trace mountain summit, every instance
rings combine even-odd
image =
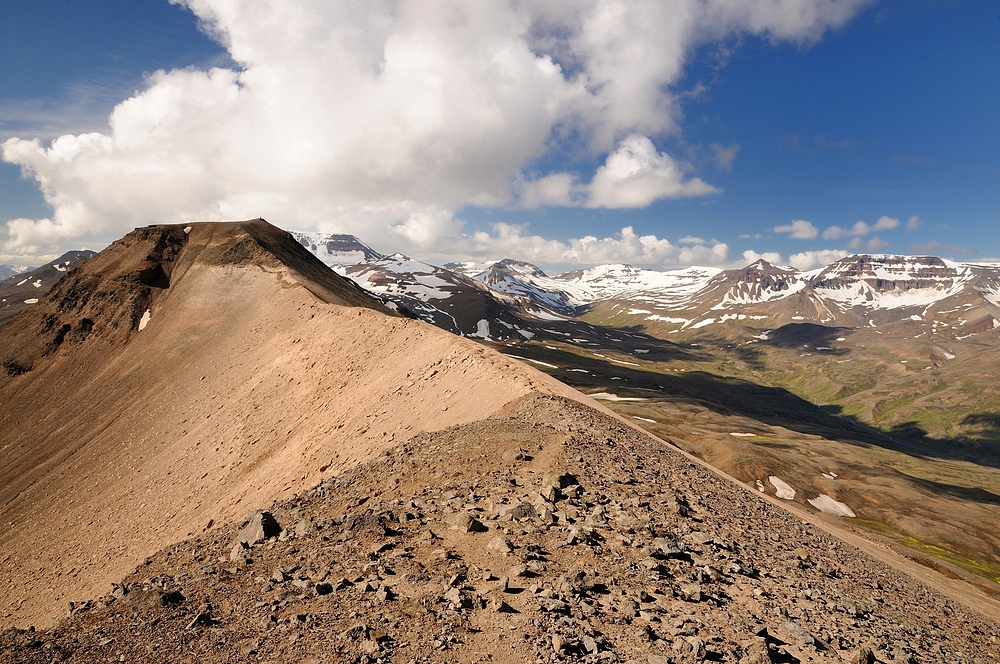
[[[0,581],[6,589],[0,603],[3,624],[43,624],[64,613],[67,601],[98,595],[153,552],[279,498],[287,497],[414,435],[485,417],[532,390],[571,394],[571,390],[510,360],[432,327],[398,316],[349,280],[335,274],[286,233],[261,220],[139,228],[64,276],[40,301],[0,328],[0,432],[0,523]]]

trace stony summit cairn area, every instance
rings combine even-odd
[[[49,631],[10,628],[0,634],[0,662],[74,662],[638,662],[642,664],[812,662],[1000,662],[1000,626],[971,613],[689,459],[676,450],[596,410],[562,397],[526,395],[496,417],[415,437],[288,500],[258,509],[244,521],[222,525],[154,554],[104,596],[69,604],[70,615]]]

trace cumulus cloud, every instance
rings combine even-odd
[[[633,134],[620,141],[601,167],[597,169],[590,183],[580,184],[577,175],[569,173],[555,173],[520,183],[519,207],[557,206],[620,209],[625,208],[643,208],[660,199],[702,196],[719,192],[716,188],[695,177],[687,177],[687,169],[664,152],[659,152],[649,137]]]
[[[885,248],[889,246],[889,243],[880,239],[879,237],[876,236],[864,241],[859,237],[855,237],[848,243],[847,247],[852,250],[864,249],[868,251],[877,251]]]
[[[716,193],[717,189],[697,178],[685,178],[684,169],[666,153],[658,152],[650,139],[640,135],[631,135],[622,141],[597,171],[588,189],[587,207],[622,208],[642,208],[661,198],[690,197]]]
[[[502,223],[492,225],[493,233],[479,232],[451,237],[439,247],[433,258],[453,260],[464,257],[494,258],[498,255],[515,256],[521,259],[545,265],[574,266],[585,264],[624,263],[640,266],[667,268],[696,264],[713,266],[726,264],[729,259],[729,248],[725,243],[700,241],[694,244],[680,241],[676,244],[654,235],[639,235],[630,227],[625,227],[617,234],[607,237],[586,236],[562,241],[529,234],[525,226]]]
[[[908,219],[907,224],[907,231],[913,231],[918,229],[922,227],[923,223],[919,216],[913,215]]]
[[[791,238],[798,239],[811,239],[816,237],[818,233],[818,229],[810,222],[805,220],[794,220],[788,225],[777,226],[773,228],[773,232],[781,234],[788,234]]]
[[[824,249],[794,253],[789,256],[788,263],[792,266],[800,270],[806,271],[824,267],[829,264],[849,255],[847,251],[839,250]]]
[[[850,227],[846,229],[836,225],[828,227],[822,234],[822,239],[838,239],[849,236],[855,238],[847,245],[852,248],[858,248],[863,245],[857,238],[866,236],[874,232],[881,231],[892,230],[898,227],[900,223],[899,219],[890,217],[883,215],[872,225],[860,220]]]
[[[62,136],[48,144],[32,138],[11,138],[2,144],[2,156],[38,184],[53,213],[46,219],[8,221],[4,252],[18,253],[90,234],[120,234],[137,225],[200,219],[235,219],[262,216],[286,227],[355,233],[385,245],[427,247],[462,228],[454,212],[468,205],[489,207],[559,205],[616,208],[643,207],[660,198],[707,195],[717,191],[652,142],[680,130],[679,96],[675,89],[690,53],[701,44],[746,33],[808,45],[850,19],[867,0],[678,0],[674,2],[601,0],[524,3],[507,0],[408,0],[336,3],[319,0],[171,0],[193,11],[205,31],[226,48],[238,68],[181,69],[150,74],[144,89],[114,107],[106,132]],[[521,175],[554,155],[576,154],[582,146],[586,159],[604,163],[593,173],[564,173],[566,166],[528,178]]]
[[[753,263],[759,260],[767,261],[768,263],[780,265],[783,261],[779,253],[775,252],[769,252],[759,253],[753,250],[747,250],[743,252],[743,259],[748,263]]]

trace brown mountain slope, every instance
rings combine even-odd
[[[153,227],[135,230],[59,282],[40,303],[0,328],[5,371],[0,373],[0,522],[0,624],[46,624],[65,612],[66,600],[98,594],[152,552],[274,499],[286,497],[417,433],[480,419],[534,389],[567,394],[568,389],[499,355],[421,323],[394,316],[317,261],[285,233],[259,220],[252,222]]]
[[[0,662],[311,662],[583,662],[671,664],[722,662],[747,664],[798,663],[994,663],[1000,658],[1000,626],[935,593],[784,510],[614,418],[573,401],[534,394],[525,396],[490,418],[415,437],[270,509],[283,531],[248,548],[233,545],[243,524],[236,520],[155,554],[102,597],[75,606],[73,615],[52,631],[0,632]]]

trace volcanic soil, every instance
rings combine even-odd
[[[163,547],[243,515],[251,507],[293,495],[418,433],[478,420],[534,389],[567,394],[572,390],[509,359],[427,325],[395,315],[322,264],[284,232],[260,221],[151,227],[136,230],[66,276],[39,303],[4,326],[0,378],[0,580],[0,625],[46,625],[65,614],[67,601],[100,594],[143,559]]]

